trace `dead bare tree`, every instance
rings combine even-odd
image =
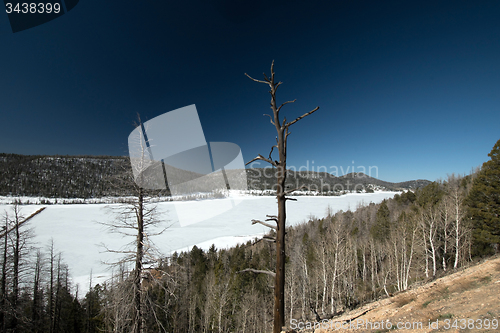
[[[16,332],[20,330],[20,325],[26,322],[21,308],[20,301],[21,288],[23,277],[29,268],[29,253],[31,249],[30,240],[33,237],[32,230],[27,228],[28,222],[35,216],[42,212],[45,208],[45,206],[27,217],[22,214],[20,204],[16,201],[12,207],[12,217],[10,217],[6,211],[4,216],[5,220],[5,225],[0,236],[4,241],[4,246],[1,283],[1,293],[0,308],[1,313],[0,320],[0,324],[5,330],[6,320],[6,306],[10,308],[12,313],[11,324],[12,330]],[[7,272],[9,267],[8,257],[11,256],[12,272],[12,288],[10,304],[7,306]],[[12,250],[10,256],[8,250]]]
[[[272,116],[268,114],[271,123],[275,126],[277,132],[276,145],[272,146],[268,157],[259,155],[246,164],[247,165],[257,160],[261,160],[270,164],[276,168],[277,183],[276,186],[278,206],[278,215],[267,215],[266,221],[252,220],[253,224],[258,223],[273,229],[276,231],[276,265],[274,295],[275,300],[273,314],[274,318],[273,333],[279,333],[285,325],[285,316],[284,312],[285,304],[285,237],[286,215],[286,200],[296,200],[286,196],[303,187],[286,190],[285,185],[287,174],[286,166],[287,150],[287,139],[290,134],[289,130],[290,126],[302,119],[310,115],[319,109],[318,107],[287,123],[286,117],[280,120],[280,112],[282,107],[295,101],[287,101],[278,106],[276,102],[276,92],[282,81],[275,82],[274,61],[271,66],[271,74],[269,78],[264,72],[264,80],[257,80],[245,73],[245,75],[255,82],[267,84],[270,87]],[[274,148],[278,148],[279,160],[273,160],[272,155]],[[277,225],[265,223],[272,220]],[[270,271],[265,273],[273,275]]]
[[[111,249],[103,244],[107,252],[121,254],[122,258],[117,261],[110,263],[116,267],[122,267],[130,264],[133,268],[130,273],[131,282],[122,283],[118,286],[118,293],[125,293],[127,297],[131,297],[131,302],[122,305],[131,309],[127,310],[117,307],[119,313],[123,316],[131,316],[127,318],[117,318],[116,322],[122,321],[131,323],[129,328],[135,333],[147,332],[146,319],[148,312],[156,319],[155,309],[151,304],[150,300],[146,299],[146,281],[159,282],[157,278],[151,275],[151,270],[144,264],[153,265],[158,264],[161,255],[153,243],[151,237],[159,235],[165,231],[167,227],[160,227],[161,221],[157,218],[156,205],[150,203],[151,196],[158,190],[146,190],[143,184],[154,183],[148,170],[154,162],[149,159],[149,142],[145,139],[140,118],[137,127],[135,142],[138,154],[131,163],[132,169],[124,169],[122,173],[114,177],[111,181],[113,186],[129,189],[134,193],[132,198],[125,200],[124,205],[109,208],[115,216],[115,220],[109,223],[103,222],[102,224],[108,227],[111,232],[117,233],[128,237],[132,240],[126,249]],[[162,324],[156,320],[156,324],[164,331]],[[154,269],[159,272],[159,267]]]
[[[448,177],[448,186],[445,200],[451,200],[452,231],[454,235],[454,260],[453,269],[458,269],[459,261],[465,256],[464,245],[466,242],[466,236],[469,231],[468,227],[465,223],[465,204],[464,204],[466,193],[466,187],[460,185],[463,179],[452,174],[452,175]],[[467,248],[466,243],[465,248]]]
[[[6,330],[6,312],[7,290],[7,268],[8,262],[7,264],[8,254],[8,234],[7,230],[9,229],[9,220],[7,215],[3,217],[5,220],[5,225],[3,228],[4,232],[2,236],[3,240],[3,257],[2,264],[1,287],[0,312],[0,325],[3,332],[7,331]]]

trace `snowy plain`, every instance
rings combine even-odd
[[[92,272],[92,286],[112,277],[112,268],[104,262],[117,261],[122,255],[106,252],[103,244],[108,248],[115,250],[123,250],[135,239],[110,232],[103,223],[110,223],[116,218],[111,209],[119,204],[57,204],[55,205],[21,205],[21,211],[24,216],[28,216],[43,206],[47,208],[29,222],[29,227],[33,228],[35,235],[33,241],[35,246],[44,249],[46,254],[52,239],[56,253],[61,251],[63,261],[68,265],[74,286],[78,284],[79,296],[83,297],[88,290],[90,274]],[[188,251],[195,245],[206,250],[213,244],[219,249],[234,246],[239,243],[245,243],[268,232],[268,228],[258,224],[252,226],[251,219],[265,219],[266,214],[277,214],[276,198],[271,196],[238,196],[240,203],[228,211],[197,223],[186,225],[180,223],[176,213],[175,202],[161,202],[157,204],[158,216],[162,223],[156,230],[168,228],[160,235],[151,238],[164,257],[176,251]],[[380,191],[373,193],[351,193],[340,196],[298,196],[296,201],[287,201],[287,225],[296,225],[306,221],[312,216],[321,217],[326,216],[327,208],[331,206],[332,212],[354,210],[359,206],[367,205],[371,202],[378,203],[384,199],[393,197],[397,192]],[[183,202],[188,209],[200,215],[214,215],[210,210],[221,200],[231,200],[231,198]],[[1,214],[11,213],[11,206],[0,203]]]

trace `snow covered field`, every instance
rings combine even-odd
[[[29,225],[34,229],[36,246],[47,249],[52,238],[57,252],[62,252],[63,261],[68,264],[74,283],[79,285],[79,295],[83,296],[88,289],[89,276],[92,269],[94,285],[111,276],[111,269],[103,262],[116,260],[120,255],[107,253],[100,244],[104,244],[109,248],[116,250],[122,249],[133,239],[110,233],[100,222],[111,222],[115,217],[109,209],[117,204],[67,204],[65,205],[48,205],[44,211],[32,219]],[[267,232],[268,228],[258,224],[252,226],[251,219],[264,219],[266,214],[276,214],[277,209],[275,197],[265,196],[245,196],[237,198],[242,202],[234,208],[214,217],[198,223],[182,226],[178,220],[173,202],[162,202],[158,204],[159,217],[162,221],[162,228],[169,227],[164,233],[152,239],[165,257],[177,250],[189,250],[194,244],[206,250],[213,244],[218,248],[224,248],[243,243]],[[341,210],[354,210],[360,205],[366,205],[371,202],[378,203],[387,198],[393,197],[397,192],[376,192],[374,193],[354,193],[341,196],[331,196],[297,197],[298,201],[287,201],[287,225],[295,225],[305,221],[311,216],[322,217],[326,215],[327,206],[330,206],[334,212]],[[206,205],[210,200],[184,202],[192,211],[202,215],[210,215],[211,205]],[[42,206],[39,205],[22,205],[22,214],[28,216]],[[0,213],[10,212],[10,206],[0,203]],[[214,200],[232,200],[228,198]]]

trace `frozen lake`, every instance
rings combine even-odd
[[[111,276],[111,269],[102,261],[112,261],[118,259],[120,255],[107,253],[100,244],[104,244],[109,248],[116,250],[123,249],[132,238],[111,233],[99,222],[112,222],[115,217],[109,210],[117,204],[68,204],[66,205],[48,205],[44,211],[32,219],[29,225],[34,229],[35,235],[34,241],[37,247],[47,248],[52,238],[57,252],[62,252],[64,262],[68,264],[74,283],[78,283],[81,297],[88,288],[89,274],[93,271],[93,285]],[[232,209],[198,223],[186,225],[179,223],[174,202],[158,203],[158,217],[161,221],[161,228],[169,227],[160,235],[151,238],[162,254],[166,256],[175,251],[187,250],[196,245],[207,250],[213,243],[218,248],[230,247],[266,233],[269,229],[259,224],[251,225],[251,219],[264,220],[266,214],[275,215],[277,211],[276,198],[269,196],[244,196],[237,199],[242,201]],[[295,225],[305,221],[311,216],[325,217],[328,205],[335,212],[341,210],[355,210],[357,206],[380,202],[384,199],[392,197],[399,192],[377,192],[373,193],[353,193],[340,196],[299,196],[297,201],[287,201],[287,225]],[[218,202],[230,199],[207,200],[183,202],[184,207],[199,216],[211,215]],[[21,209],[25,217],[43,206],[37,205],[22,205]],[[6,205],[0,205],[0,212],[9,211],[10,207]]]

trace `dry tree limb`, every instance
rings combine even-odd
[[[276,243],[276,239],[274,237],[266,236],[265,236],[261,239],[269,242],[271,242]]]
[[[305,117],[313,113],[319,109],[319,106],[314,109],[295,119],[295,120],[290,122],[285,125],[287,127],[288,127]]]
[[[258,220],[254,220],[256,219],[252,220],[252,225],[256,224],[258,223],[270,228],[275,229],[273,230],[277,230],[277,227],[262,221]]]
[[[277,164],[273,161],[267,158],[266,158],[259,154],[259,155],[250,161],[245,164],[246,165],[247,165],[257,160],[262,160],[268,163],[269,163],[274,166],[277,166]]]
[[[24,224],[34,217],[40,213],[47,208],[45,207],[43,207],[37,210],[37,211],[33,213],[22,221],[21,220],[18,224],[18,226],[20,226]],[[8,233],[9,233],[15,229],[16,227],[17,226],[13,226],[13,227],[6,231]],[[0,233],[0,237],[4,237],[5,236],[5,230],[1,235]]]
[[[256,82],[268,84],[271,82],[261,81],[263,80],[258,80],[253,78],[246,73],[245,74],[246,76],[252,80]]]
[[[279,112],[283,106],[290,103],[294,103],[296,100],[295,98],[294,100],[285,102],[280,105],[277,110],[278,114]]]
[[[264,221],[276,221],[274,222],[278,223],[278,217],[275,215],[266,215],[267,218],[269,218]]]
[[[264,116],[268,116],[270,119],[271,124],[275,125],[275,124],[271,116],[272,115],[266,114],[264,114]]]

